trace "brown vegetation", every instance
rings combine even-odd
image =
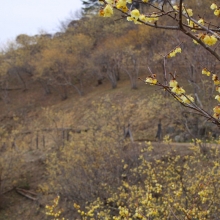
[[[66,27],[65,32],[52,37],[44,35],[33,36],[19,35],[14,43],[9,44],[7,49],[0,54],[0,95],[1,99],[0,120],[0,133],[1,137],[0,146],[1,155],[0,162],[0,206],[0,219],[46,219],[45,208],[56,196],[60,196],[60,206],[64,209],[62,213],[66,218],[74,219],[78,216],[77,211],[73,206],[74,202],[84,208],[86,202],[92,203],[98,196],[102,201],[103,207],[110,206],[114,212],[118,205],[114,201],[109,205],[108,198],[115,194],[124,180],[134,185],[141,179],[139,187],[143,186],[144,176],[140,173],[139,179],[133,176],[132,170],[141,166],[139,156],[143,153],[146,160],[153,163],[157,160],[167,161],[180,155],[181,159],[188,155],[196,155],[189,148],[192,139],[200,138],[205,142],[218,143],[219,131],[204,119],[185,110],[171,97],[167,97],[163,90],[144,85],[142,81],[137,81],[138,77],[146,77],[153,73],[158,74],[158,79],[163,80],[163,76],[159,74],[163,69],[163,60],[161,54],[166,54],[182,42],[183,53],[174,60],[168,60],[166,68],[167,72],[175,72],[178,76],[178,80],[187,90],[195,95],[197,104],[202,105],[208,112],[212,112],[213,104],[214,85],[201,74],[201,70],[205,67],[216,73],[218,72],[218,63],[207,51],[197,45],[193,45],[189,39],[179,33],[175,34],[161,30],[157,30],[124,22],[118,14],[115,18],[102,20],[96,16],[89,16],[79,20]],[[209,166],[217,156],[204,145],[195,151],[201,153],[199,160],[208,168],[203,172],[207,175],[210,170]],[[162,137],[166,143],[158,143],[156,137],[160,121],[162,125]],[[128,124],[133,138],[125,138],[124,130],[128,129]],[[153,142],[154,149],[149,150],[149,140]],[[181,144],[170,143],[170,138],[175,142],[185,142]],[[124,168],[125,163],[129,168]],[[129,188],[131,194],[133,189]]]

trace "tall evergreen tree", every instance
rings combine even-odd
[[[83,8],[84,12],[89,12],[87,11],[92,10],[99,7],[98,0],[82,0]]]

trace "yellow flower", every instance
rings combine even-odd
[[[127,21],[134,21],[135,24],[142,24],[142,23],[138,21],[134,18],[130,17],[127,17]]]
[[[140,15],[140,13],[138,9],[134,9],[133,11],[132,9],[130,16],[131,14],[131,18],[132,16],[136,21],[139,17]]]
[[[147,77],[145,81],[146,83],[150,83],[151,85],[155,85],[157,83],[157,79],[156,78],[148,77]]]
[[[124,164],[123,169],[126,169],[128,166],[128,164]]]
[[[217,41],[217,39],[214,35],[210,36],[206,34],[204,37],[203,39],[202,37],[202,41],[206,44],[210,46],[214,45]]]
[[[179,10],[179,6],[175,5],[174,4],[173,9],[178,10]]]
[[[216,16],[220,16],[220,9],[216,9],[214,12],[214,13]]]
[[[147,22],[147,19],[145,15],[141,14],[139,17],[140,20],[144,22]]]
[[[173,87],[171,91],[176,94],[179,95],[186,93],[185,92],[185,91],[181,86],[180,88],[177,84],[177,86]]]
[[[212,43],[215,44],[217,41],[217,39],[215,35],[212,35],[211,38]]]
[[[202,74],[209,76],[210,76],[211,73],[208,69],[204,68],[202,70]]]
[[[142,0],[142,2],[146,3],[150,0]]]
[[[193,16],[193,12],[192,9],[187,9],[186,11],[187,13],[190,17]]]
[[[220,106],[217,106],[213,108],[214,113],[219,114],[220,114]]]
[[[132,0],[126,0],[127,3],[132,4]]]
[[[124,12],[128,12],[129,8],[128,10],[127,6],[123,7],[121,7],[121,10]]]
[[[135,19],[134,20],[134,24],[143,24]]]
[[[124,12],[128,12],[129,9],[127,8],[126,3],[125,1],[125,5],[120,4],[118,3],[116,4],[116,8],[122,10]]]
[[[181,53],[182,52],[181,47],[176,47],[174,51],[176,52],[174,53]]]
[[[113,10],[112,6],[110,6],[109,4],[107,5],[106,6],[103,10],[104,12],[104,17],[111,17],[113,14]]]
[[[150,23],[158,20],[158,17],[146,17],[146,16],[142,14],[142,15],[139,16],[139,19],[144,22],[150,22]],[[152,15],[151,14],[151,16],[152,16]]]
[[[176,56],[176,53],[181,53],[181,48],[180,47],[176,47],[175,49],[168,54],[168,58],[170,58]]]
[[[80,209],[80,206],[75,203],[73,204],[74,208],[79,209]]]
[[[217,9],[217,5],[215,3],[211,3],[213,4],[209,7],[213,10]]]
[[[178,82],[174,79],[169,82],[169,86],[172,87],[172,88],[177,86],[178,84]]]
[[[220,86],[217,86],[216,89],[216,91],[220,93]]]
[[[215,74],[212,75],[212,80],[214,81],[214,85],[220,85],[220,81],[218,80],[218,76]]]
[[[127,0],[120,0],[116,3],[116,7],[119,9],[122,7],[126,7],[127,2],[125,1]]]
[[[213,116],[215,119],[219,119],[219,117],[220,115],[216,113],[214,113]]]
[[[133,21],[136,20],[132,17],[127,17],[127,21]]]
[[[193,97],[189,95],[187,96],[181,95],[180,97],[183,103],[190,104],[192,102],[194,102],[194,98]]]
[[[220,85],[220,81],[219,80],[215,80],[214,83],[214,85]]]
[[[198,28],[198,25],[194,23],[194,22],[189,19],[187,19],[187,20],[189,27],[194,28]],[[191,30],[194,31],[196,30]]]
[[[168,58],[174,57],[176,55],[175,51],[173,51],[168,54]]]
[[[213,81],[218,80],[218,77],[215,73],[214,75],[213,73],[212,78]]]
[[[216,95],[215,98],[216,100],[220,102],[220,95]]]
[[[183,13],[189,15],[187,16],[192,17],[193,16],[193,12],[192,9],[187,9],[185,10],[184,8]]]
[[[199,24],[204,25],[204,19],[202,18],[201,17],[198,21]]]

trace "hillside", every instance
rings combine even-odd
[[[0,162],[1,185],[0,192],[0,220],[21,219],[96,219],[138,219],[217,219],[220,212],[219,167],[219,138],[220,132],[218,128],[220,113],[215,94],[220,91],[220,81],[217,75],[219,66],[218,61],[219,46],[212,49],[193,43],[187,34],[139,25],[134,25],[130,22],[124,22],[119,12],[115,12],[115,17],[102,20],[92,13],[85,14],[80,20],[70,22],[63,31],[53,36],[46,34],[31,36],[21,34],[0,53],[0,149],[1,153]],[[160,21],[160,25],[176,21],[176,9],[172,8],[169,19]],[[206,33],[198,38],[205,45],[205,37],[218,41]],[[191,31],[195,28],[186,23],[185,27]],[[191,2],[192,6],[202,6],[197,2]],[[169,9],[170,5],[164,5],[165,9]],[[207,13],[205,7],[202,12]],[[210,22],[214,20],[210,15]]]
[[[52,94],[48,96],[35,94],[37,84],[23,93],[10,92],[9,95],[11,101],[1,108],[2,120],[1,119],[2,133],[1,145],[2,165],[7,163],[7,166],[2,166],[1,197],[1,215],[0,219],[31,219],[44,219],[45,205],[51,202],[57,194],[57,188],[63,181],[55,183],[51,173],[55,172],[56,156],[66,148],[67,150],[74,146],[78,146],[78,155],[85,146],[93,148],[98,145],[109,148],[112,150],[118,145],[120,152],[124,154],[119,157],[127,157],[132,151],[129,146],[135,146],[139,143],[145,144],[148,141],[156,141],[155,137],[157,132],[157,124],[161,121],[162,125],[163,137],[167,135],[175,141],[190,141],[191,137],[186,132],[184,126],[181,126],[183,117],[178,113],[182,111],[181,106],[169,97],[164,97],[164,93],[139,81],[137,90],[130,89],[130,81],[123,80],[118,82],[118,87],[112,90],[109,84],[105,81],[102,85],[96,86],[91,85],[88,89],[86,95],[80,96],[75,93],[70,94],[69,98],[63,101],[57,98],[58,94]],[[176,144],[168,145],[154,143],[155,149],[154,156],[160,157],[164,154],[175,149],[181,154],[185,154],[187,144],[177,145]],[[16,188],[28,189],[35,193],[38,199],[36,200],[26,198],[16,192]],[[129,138],[124,140],[124,128],[126,128],[130,122],[134,144]],[[3,114],[4,108],[11,110]],[[103,154],[108,157],[108,152],[104,150]],[[80,172],[78,178],[82,178]],[[9,133],[5,133],[6,128]]]

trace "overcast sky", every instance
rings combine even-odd
[[[74,16],[75,12],[81,10],[81,0],[2,0],[0,10],[0,46],[4,45],[8,40],[12,41],[20,34],[24,34],[33,35],[37,34],[43,30],[48,33],[54,33],[59,31],[60,22],[65,21]]]

